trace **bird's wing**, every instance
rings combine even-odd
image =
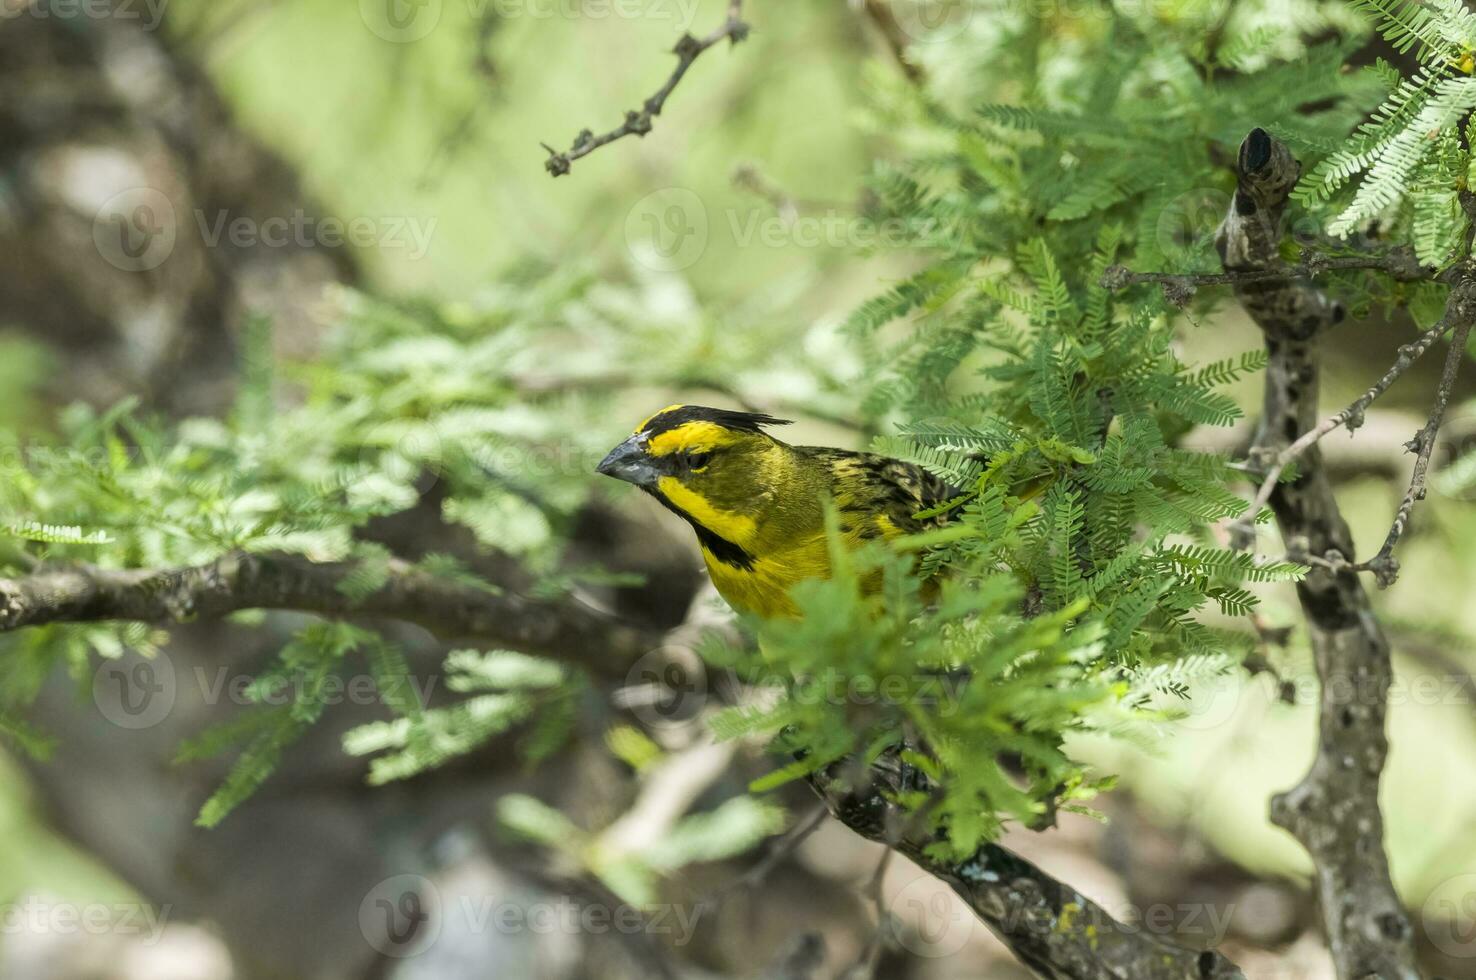
[[[815,456],[831,469],[834,502],[839,509],[843,533],[865,540],[914,533],[938,526],[946,521],[948,515],[920,520],[915,515],[957,496],[959,492],[922,467],[896,459],[872,454],[827,449],[814,451]]]

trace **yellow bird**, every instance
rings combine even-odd
[[[765,428],[789,423],[771,416],[688,405],[672,405],[649,417],[599,464],[597,472],[638,485],[693,527],[715,588],[734,609],[767,618],[796,615],[788,590],[803,579],[829,577],[830,566],[825,527],[826,501],[838,512],[841,534],[852,547],[936,527],[940,520],[920,520],[914,515],[956,496],[959,492],[919,466],[883,456],[821,447],[793,446],[770,435]]]

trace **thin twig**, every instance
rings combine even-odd
[[[561,153],[546,144],[541,144],[550,154],[544,165],[553,177],[568,174],[574,161],[603,146],[630,135],[644,136],[652,130],[654,119],[661,113],[668,98],[692,65],[704,52],[726,39],[734,46],[749,37],[751,28],[741,17],[743,0],[730,0],[724,24],[700,40],[689,33],[683,35],[673,50],[679,60],[670,77],[652,96],[645,100],[640,110],[627,110],[623,124],[598,136],[588,129],[582,130],[576,137],[570,150]]]
[[[823,212],[853,215],[857,212],[856,204],[847,201],[796,197],[764,173],[757,165],[750,163],[741,163],[734,168],[730,181],[735,188],[746,191],[760,198],[773,207],[779,217],[787,226],[792,225],[804,212]]]
[[[1468,320],[1458,325],[1452,338],[1434,403],[1428,421],[1407,446],[1417,457],[1409,485],[1384,542],[1375,557],[1354,566],[1356,570],[1371,570],[1382,588],[1391,585],[1397,578],[1399,565],[1392,555],[1395,546],[1408,526],[1415,502],[1425,498],[1427,471],[1433,448],[1462,362],[1466,353],[1467,343],[1473,324]]]
[[[1341,426],[1346,426],[1351,431],[1357,429],[1363,422],[1366,409],[1378,398],[1453,326],[1453,318],[1447,315],[1413,342],[1400,347],[1395,363],[1375,384],[1342,410],[1329,416],[1276,454],[1266,471],[1256,496],[1242,518],[1230,525],[1240,544],[1248,547],[1254,538],[1254,523],[1256,516],[1270,499],[1285,469],[1324,437]]]
[[[883,882],[895,851],[896,842],[889,842],[870,878],[865,890],[876,912],[877,920],[874,931],[860,957],[843,974],[844,980],[873,980],[889,930],[890,913],[886,906]]]
[[[717,907],[735,892],[757,888],[782,864],[820,827],[829,812],[823,804],[817,804],[798,824],[776,842],[763,857],[740,875],[711,891],[698,900],[695,906],[699,913]]]

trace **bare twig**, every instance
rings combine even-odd
[[[799,205],[795,198],[768,177],[754,164],[744,163],[734,168],[731,179],[733,186],[751,193],[768,202],[787,226],[799,216]]]
[[[877,919],[871,936],[857,961],[843,973],[843,980],[873,980],[883,951],[886,938],[890,931],[891,914],[886,904],[883,883],[895,852],[896,842],[889,841],[869,880],[865,890],[875,912]]]
[[[1391,585],[1397,577],[1399,566],[1393,555],[1393,549],[1408,526],[1415,502],[1425,498],[1428,466],[1460,366],[1466,355],[1467,342],[1472,328],[1472,321],[1466,320],[1456,326],[1429,419],[1406,447],[1418,454],[1409,485],[1384,542],[1375,557],[1357,565],[1355,569],[1372,571],[1381,587]]]
[[[1297,551],[1321,558],[1297,586],[1321,685],[1316,758],[1299,785],[1271,800],[1272,821],[1291,832],[1305,846],[1316,868],[1316,890],[1334,964],[1340,980],[1415,980],[1418,976],[1411,923],[1390,878],[1379,799],[1380,775],[1387,757],[1386,701],[1392,675],[1388,646],[1359,578],[1343,558],[1354,553],[1351,535],[1341,515],[1314,437],[1301,454],[1296,478],[1285,482],[1269,481],[1269,501],[1285,538]],[[1321,364],[1313,339],[1343,313],[1327,296],[1301,281],[1277,278],[1237,283],[1236,296],[1264,333],[1269,355],[1262,417],[1254,449],[1263,458],[1278,458],[1305,433],[1319,429],[1318,390]],[[1301,168],[1286,146],[1257,128],[1242,143],[1238,157],[1239,187],[1215,242],[1227,271],[1278,269],[1282,217]],[[1455,326],[1448,308],[1443,330]]]
[[[1286,468],[1298,459],[1323,438],[1338,428],[1346,426],[1351,432],[1362,425],[1367,408],[1387,390],[1452,327],[1452,318],[1447,316],[1411,343],[1400,347],[1396,361],[1375,384],[1342,410],[1327,417],[1276,453],[1270,460],[1255,498],[1243,517],[1233,525],[1237,533],[1238,543],[1248,547],[1254,537],[1254,521],[1273,493]]]
[[[735,892],[757,888],[781,865],[821,826],[828,812],[824,805],[817,804],[804,818],[779,839],[764,856],[740,875],[704,895],[696,904],[697,910],[706,910],[720,905]]]
[[[734,46],[749,37],[751,27],[741,18],[743,0],[730,0],[724,24],[700,40],[689,33],[683,35],[673,50],[678,59],[677,65],[665,83],[636,110],[627,110],[623,124],[598,136],[587,128],[577,135],[570,150],[561,153],[542,143],[549,156],[544,165],[554,178],[569,173],[573,162],[601,147],[624,137],[634,135],[643,137],[652,130],[654,119],[661,113],[668,98],[693,64],[704,52],[726,39]]]

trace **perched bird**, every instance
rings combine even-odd
[[[939,521],[919,519],[914,515],[956,496],[958,492],[919,466],[882,456],[820,447],[792,446],[770,435],[765,428],[789,423],[768,415],[674,404],[649,417],[599,464],[597,472],[638,485],[693,527],[714,585],[733,608],[763,617],[793,616],[796,612],[788,591],[800,580],[829,577],[830,563],[825,527],[827,502],[836,509],[843,538],[851,545],[923,531]]]

